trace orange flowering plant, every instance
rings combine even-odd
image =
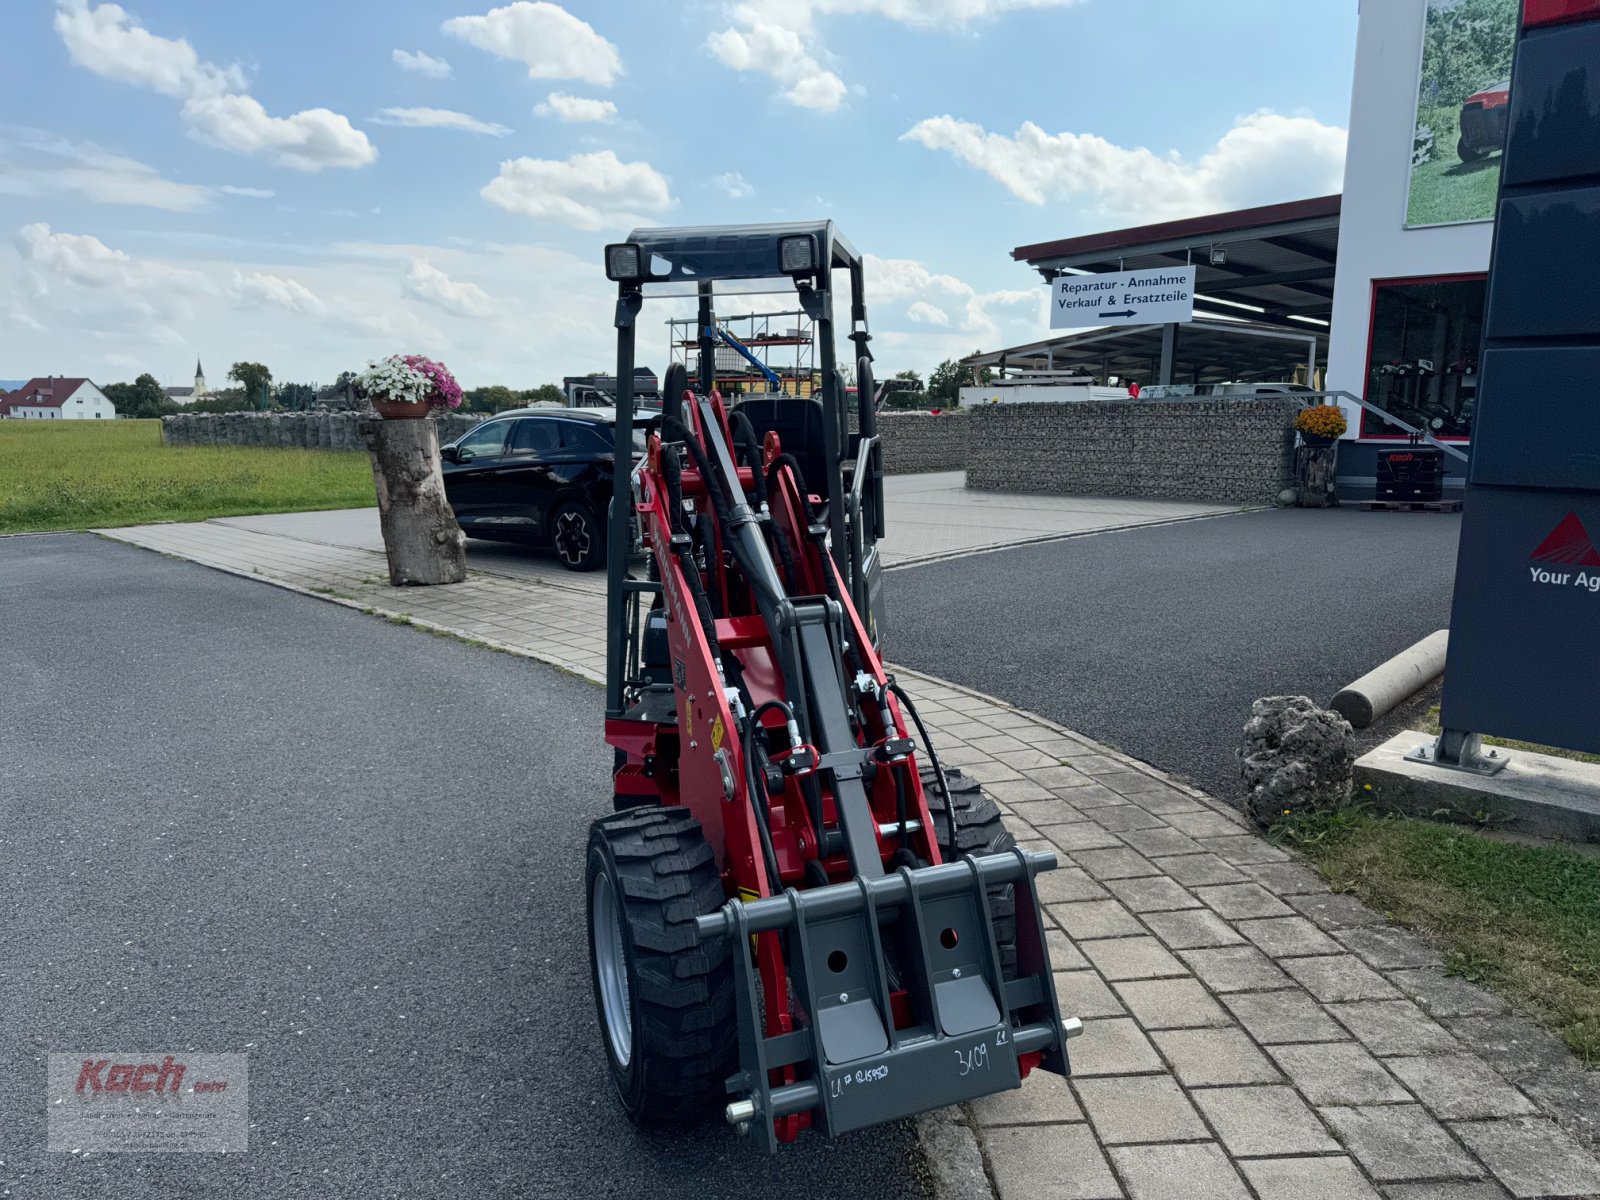
[[[1323,438],[1336,439],[1343,435],[1348,428],[1346,418],[1338,405],[1318,405],[1304,408],[1298,412],[1295,421],[1295,428],[1301,433]]]

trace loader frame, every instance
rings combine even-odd
[[[681,805],[697,819],[721,873],[726,904],[695,922],[700,939],[728,939],[733,949],[739,1068],[728,1080],[730,1123],[761,1126],[772,1149],[814,1126],[835,1135],[1014,1086],[1036,1065],[1066,1074],[1065,1027],[1056,1000],[1033,876],[1056,865],[1053,853],[1018,850],[946,862],[922,776],[932,770],[953,845],[957,812],[925,727],[879,657],[883,494],[861,259],[829,221],[808,225],[639,230],[607,250],[608,276],[618,283],[616,461],[631,455],[636,322],[651,285],[694,289],[701,333],[699,385],[679,366],[668,373],[659,433],[652,433],[631,495],[613,503],[609,533],[606,736],[615,753],[615,806]],[[786,279],[815,326],[822,371],[821,478],[806,478],[775,427],[759,435],[746,411],[726,407],[714,388],[717,282]],[[833,280],[847,278],[857,381],[856,431],[850,431],[845,379],[836,362]],[[1008,973],[996,938],[994,898],[999,888],[1014,896],[1015,970]],[[636,520],[650,564],[646,579],[629,572],[630,522]]]

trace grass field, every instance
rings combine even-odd
[[[1600,857],[1557,845],[1527,845],[1493,838],[1477,830],[1350,810],[1292,819],[1276,830],[1281,839],[1295,845],[1315,863],[1335,890],[1350,892],[1402,924],[1426,934],[1443,950],[1447,972],[1494,989],[1520,1010],[1562,1037],[1587,1067],[1600,1067]]]
[[[375,504],[374,483],[365,453],[228,447],[169,447],[162,442],[160,421],[58,422],[0,420],[0,533],[65,530],[166,521],[198,520],[217,516],[369,506]]]
[[[1495,153],[1475,163],[1462,163],[1458,157],[1459,109],[1431,109],[1419,114],[1419,121],[1429,125],[1436,137],[1432,160],[1413,169],[1407,219],[1408,225],[1419,226],[1492,219],[1498,191],[1501,156]]]

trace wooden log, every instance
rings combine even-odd
[[[446,500],[436,431],[433,420],[373,420],[360,421],[359,433],[370,453],[391,582],[394,586],[447,584],[465,580],[465,539]]]
[[[1338,507],[1336,488],[1338,442],[1327,445],[1297,445],[1295,462],[1300,494],[1299,507]]]

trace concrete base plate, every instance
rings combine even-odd
[[[1426,817],[1447,816],[1538,836],[1600,843],[1600,766],[1521,750],[1510,752],[1510,764],[1493,776],[1479,776],[1406,759],[1420,745],[1432,745],[1435,736],[1417,731],[1405,731],[1363,756],[1354,766],[1357,794],[1385,809]]]

